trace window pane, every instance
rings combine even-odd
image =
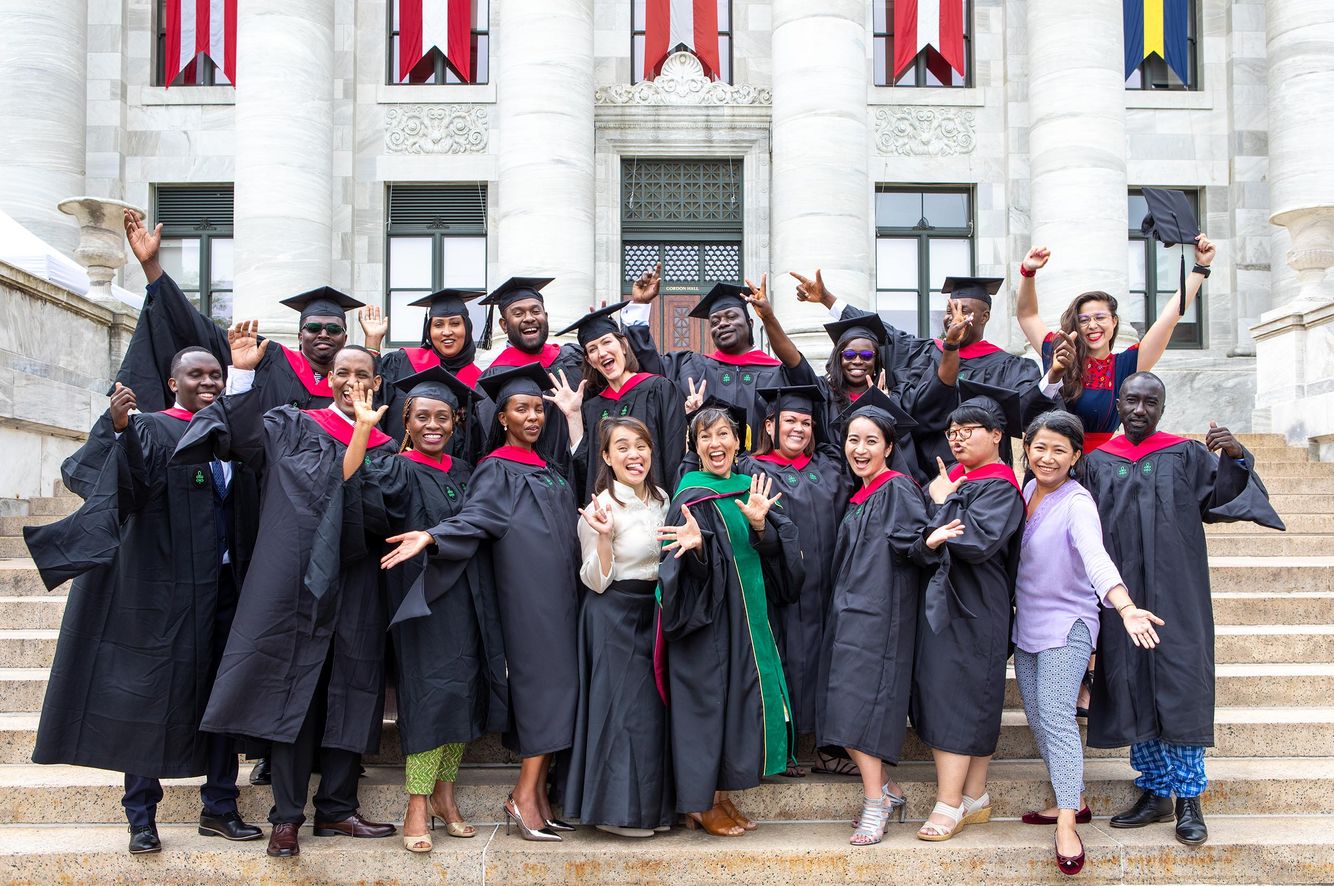
[[[428,289],[432,286],[432,237],[391,237],[390,241],[389,258],[389,284],[391,289],[421,288]]]
[[[633,30],[644,30],[646,26],[646,0],[633,0],[632,27]]]
[[[942,332],[945,314],[945,308],[948,298],[945,294],[934,290],[930,293],[929,302],[930,306],[928,324],[926,331],[927,337],[940,337]]]
[[[1145,278],[1145,245],[1143,240],[1130,239],[1128,250],[1128,283],[1130,289],[1142,291],[1148,287]]]
[[[887,86],[888,78],[887,66],[888,62],[887,57],[889,49],[888,38],[878,36],[873,39],[873,61],[874,83],[878,86]]]
[[[718,0],[717,5],[717,12],[718,30],[721,32],[729,32],[732,30],[731,25],[731,4],[730,0]]]
[[[489,34],[477,34],[474,39],[472,66],[473,66],[473,82],[480,84],[489,82]]]
[[[915,192],[878,192],[875,199],[876,211],[876,226],[881,227],[905,228],[910,229],[916,227],[922,215],[922,194]]]
[[[211,290],[226,289],[231,290],[233,283],[233,240],[229,238],[214,238],[210,241],[211,255],[210,286]]]
[[[731,84],[732,80],[731,36],[719,36],[720,81]]]
[[[1138,230],[1142,220],[1148,211],[1147,206],[1147,202],[1141,193],[1133,193],[1128,196],[1128,211],[1127,216],[1130,229]]]
[[[876,297],[876,308],[878,315],[895,328],[914,335],[918,329],[918,292],[877,292]]]
[[[421,307],[410,307],[409,303],[430,294],[426,289],[417,291],[390,291],[389,298],[390,340],[394,342],[406,342],[413,346],[419,342],[423,319],[426,309]]]
[[[969,198],[968,194],[933,192],[928,191],[923,194],[923,213],[929,224],[937,228],[946,227],[962,228],[967,227],[969,220],[968,202]]]
[[[184,290],[198,290],[200,282],[201,259],[200,242],[197,238],[162,240],[159,255],[159,260],[165,272]]]
[[[1145,318],[1145,293],[1141,291],[1136,291],[1132,289],[1128,294],[1125,300],[1118,303],[1118,313],[1121,323],[1133,327],[1141,337],[1146,329]]]
[[[233,321],[233,292],[229,289],[213,289],[210,293],[210,318],[218,325],[225,328],[230,327]]]
[[[486,237],[443,237],[442,242],[442,271],[441,288],[486,288]]]
[[[645,59],[645,37],[641,34],[633,36],[632,41],[632,64],[631,79],[632,83],[642,82],[643,78]]]
[[[889,32],[889,18],[887,14],[889,5],[888,0],[873,0],[872,4],[873,12],[873,32],[877,34],[885,34]]]
[[[918,285],[917,239],[913,238],[893,238],[883,237],[877,239],[877,289],[910,289],[916,292]]]
[[[484,31],[489,30],[489,0],[473,0],[473,8],[474,16],[473,25],[474,29]],[[397,3],[392,4],[397,7]]]
[[[1183,248],[1179,246],[1168,248],[1154,242],[1152,247],[1155,253],[1156,269],[1156,288],[1161,299],[1169,298],[1179,287],[1180,279],[1180,267],[1182,259]],[[1193,264],[1193,250],[1186,259],[1186,270],[1188,274]]]
[[[971,276],[971,246],[969,240],[959,239],[932,239],[929,243],[929,254],[928,281],[934,287],[939,287],[947,276]]]

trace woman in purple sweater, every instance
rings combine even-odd
[[[1097,642],[1100,606],[1115,607],[1135,645],[1151,650],[1159,641],[1154,626],[1164,624],[1154,613],[1136,607],[1104,547],[1098,511],[1092,497],[1075,478],[1084,443],[1084,430],[1079,418],[1065,411],[1051,411],[1037,417],[1024,432],[1025,461],[1035,477],[1025,486],[1026,518],[1016,582],[1016,611],[1013,630],[1015,672],[1030,729],[1048,769],[1057,802],[1054,808],[1024,815],[1025,824],[1056,824],[1055,849],[1058,868],[1067,875],[1077,874],[1084,865],[1084,847],[1076,829],[1076,821],[1088,822],[1092,815],[1083,801],[1083,750],[1075,714],[1076,698],[1088,659]]]

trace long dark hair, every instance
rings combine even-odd
[[[1083,454],[1085,433],[1082,420],[1072,413],[1062,410],[1050,410],[1039,415],[1028,425],[1023,436],[1023,459],[1025,470],[1030,470],[1027,451],[1037,433],[1043,430],[1048,430],[1067,439],[1074,452],[1079,453],[1081,457],[1072,468],[1071,476],[1078,482],[1083,483],[1085,475]]]
[[[1106,303],[1114,321],[1109,348],[1114,348],[1119,331],[1118,301],[1108,293],[1101,291],[1089,291],[1078,295],[1062,314],[1060,324],[1062,332],[1067,334],[1074,333],[1076,356],[1074,364],[1066,369],[1063,376],[1061,395],[1066,404],[1074,403],[1083,393],[1084,373],[1089,349],[1079,333],[1078,317],[1083,306],[1088,302],[1099,301]]]
[[[582,378],[587,382],[587,389],[590,396],[595,396],[601,393],[609,387],[608,381],[602,373],[587,360],[586,350],[581,365]],[[613,333],[623,348],[627,372],[632,374],[640,371],[640,365],[630,345],[628,338],[621,332]]]
[[[855,339],[868,337],[858,334],[846,335],[835,345],[825,364],[825,378],[829,386],[831,397],[838,411],[841,412],[852,403],[846,376],[842,366],[840,352],[847,347],[847,343]],[[868,382],[870,386],[875,386],[883,369],[880,346],[872,339],[866,339],[872,342],[875,353]]]
[[[613,432],[618,429],[626,429],[649,445],[650,451],[646,476],[646,484],[649,497],[655,501],[665,502],[667,498],[659,486],[652,451],[655,443],[647,426],[637,418],[613,416],[600,420],[597,429],[600,442],[598,462],[594,485],[595,495],[606,490],[614,502],[621,504],[615,493],[613,482],[615,478],[614,472],[605,459],[610,445]]]

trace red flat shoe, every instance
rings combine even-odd
[[[1081,871],[1084,865],[1086,856],[1083,846],[1082,838],[1080,838],[1081,849],[1078,855],[1071,857],[1063,856],[1057,848],[1055,851],[1056,861],[1059,869],[1063,874],[1071,876],[1076,875]],[[1054,849],[1056,845],[1055,836],[1054,838]]]
[[[1038,811],[1029,811],[1024,814],[1021,819],[1024,824],[1035,825],[1053,825],[1057,824],[1057,818],[1046,815]],[[1092,818],[1091,810],[1086,804],[1083,809],[1077,811],[1075,819],[1076,823],[1084,824],[1091,822]]]

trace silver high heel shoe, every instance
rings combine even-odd
[[[885,804],[886,816],[886,821],[892,815],[897,814],[898,822],[902,824],[906,821],[906,796],[900,796],[890,792],[887,784],[882,787],[882,798]]]
[[[509,835],[511,830],[511,824],[518,829],[520,836],[525,840],[539,842],[559,842],[563,839],[558,835],[545,828],[535,829],[526,825],[511,794],[503,806],[506,821],[506,834]]]

